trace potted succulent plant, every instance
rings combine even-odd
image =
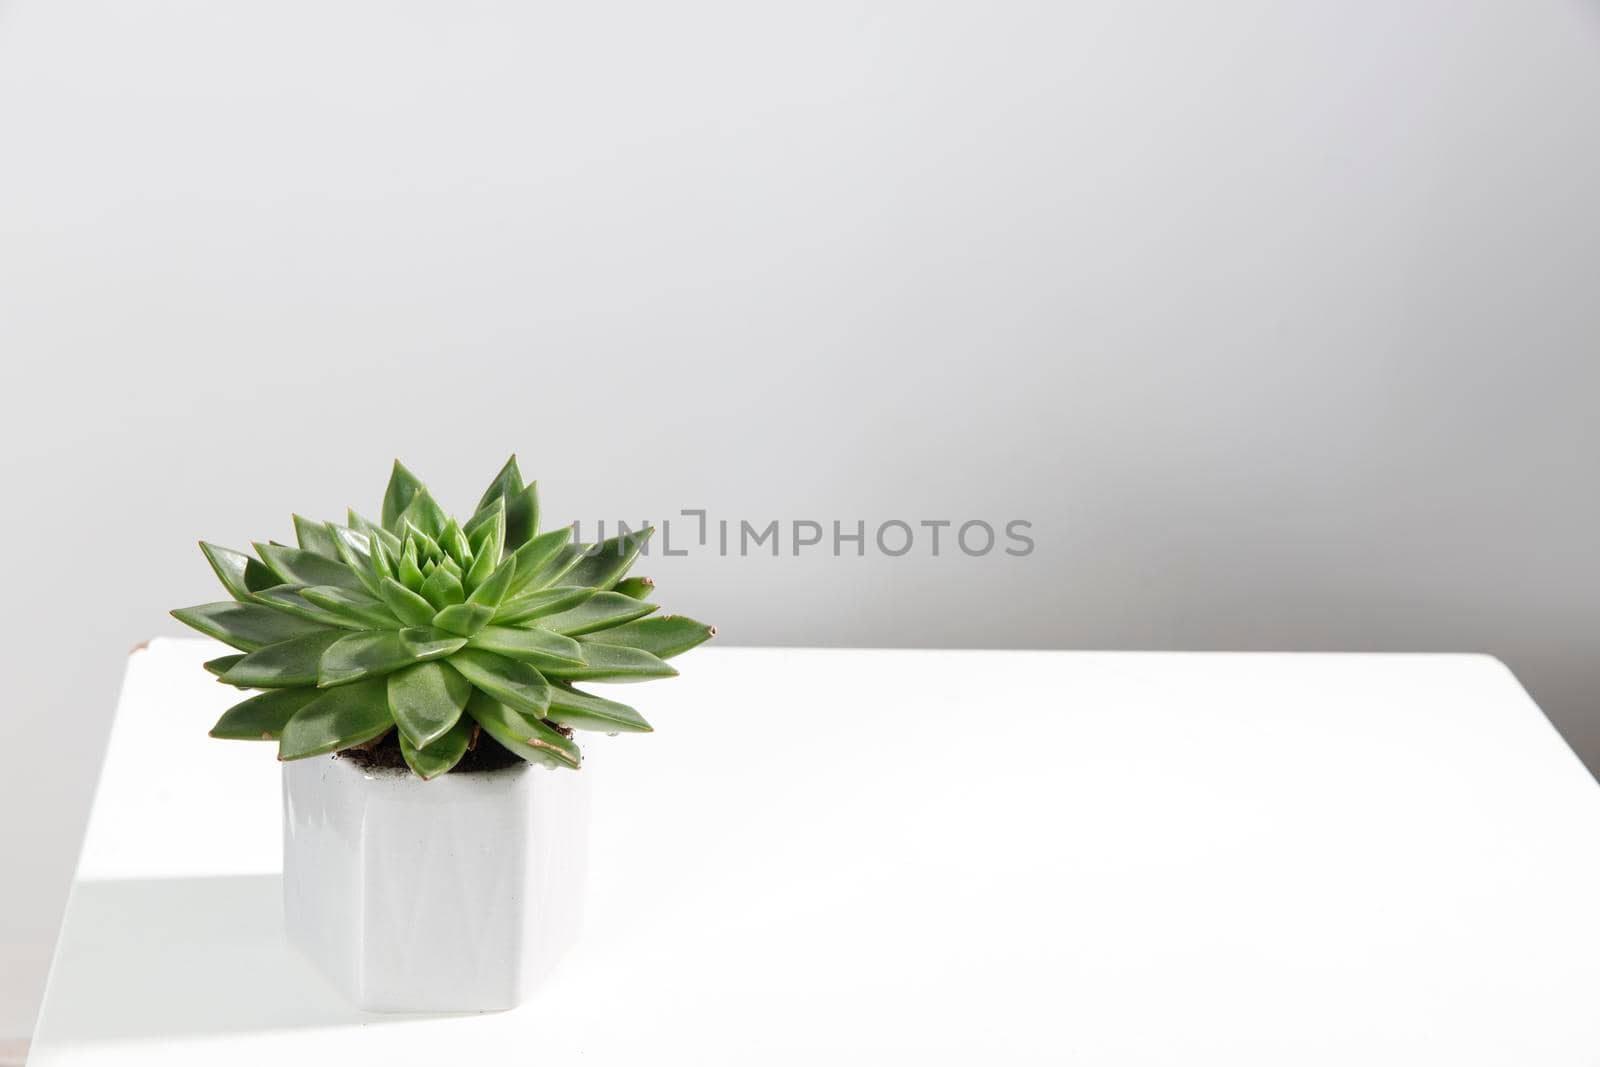
[[[258,542],[255,557],[202,542],[202,549],[232,599],[173,611],[177,619],[239,650],[205,664],[225,686],[261,691],[226,710],[211,732],[214,737],[275,741],[284,764],[285,910],[288,934],[360,1007],[393,1011],[472,1011],[511,1007],[576,935],[586,834],[586,786],[573,731],[642,732],[652,729],[633,707],[580,690],[575,683],[639,681],[676,674],[666,660],[707,640],[715,630],[685,617],[654,615],[650,579],[625,577],[651,531],[630,532],[592,546],[575,543],[568,528],[540,534],[537,484],[524,484],[512,456],[464,523],[449,519],[422,483],[397,461],[376,523],[351,512],[345,525],[294,518],[298,546]]]

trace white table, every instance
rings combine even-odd
[[[682,679],[631,689],[659,732],[589,743],[595,802],[590,908],[583,943],[523,1009],[487,1016],[395,1017],[358,1014],[285,945],[280,929],[278,769],[269,746],[211,741],[204,733],[230,696],[198,668],[217,648],[203,641],[160,640],[132,657],[36,1038],[31,1065],[614,1064],[930,1063],[1562,1065],[1600,1062],[1600,791],[1513,678],[1497,661],[1475,657],[705,649],[684,658]]]

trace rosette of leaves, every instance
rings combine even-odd
[[[540,533],[537,483],[524,484],[514,456],[503,467],[465,524],[448,517],[419,479],[396,461],[377,524],[351,511],[344,525],[293,517],[298,546],[257,542],[254,556],[203,542],[200,546],[232,599],[172,611],[180,621],[240,651],[205,664],[227,686],[261,691],[227,710],[210,733],[215,737],[277,740],[281,760],[299,759],[372,744],[394,729],[406,763],[425,780],[449,771],[477,744],[495,744],[532,763],[577,769],[581,756],[572,731],[643,732],[652,729],[633,707],[580,690],[579,682],[638,682],[677,674],[667,660],[709,639],[714,629],[684,616],[655,615],[650,579],[626,577],[651,531],[626,532],[595,545],[578,545],[567,528]]]

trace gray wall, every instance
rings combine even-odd
[[[1594,3],[1463,2],[983,3],[282,3],[263,6],[15,0],[0,14],[0,342],[6,712],[1,718],[0,1034],[28,1027],[128,645],[174,626],[164,609],[216,596],[193,540],[286,537],[288,512],[375,508],[389,459],[400,454],[463,507],[508,450],[520,451],[554,518],[655,518],[685,506],[749,519],[1031,519],[1038,548],[1030,557],[687,557],[650,563],[672,607],[716,622],[734,644],[1483,650],[1505,658],[1593,766],[1600,761],[1600,566],[1594,416],[1600,312],[1600,23]]]

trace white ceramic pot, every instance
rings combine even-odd
[[[396,770],[365,770],[348,760],[328,756],[284,763],[284,910],[289,938],[361,1008],[379,1012],[484,1011],[512,1008],[576,938],[580,918],[588,823],[588,771],[552,770],[525,764],[499,771],[452,773],[427,782]]]

